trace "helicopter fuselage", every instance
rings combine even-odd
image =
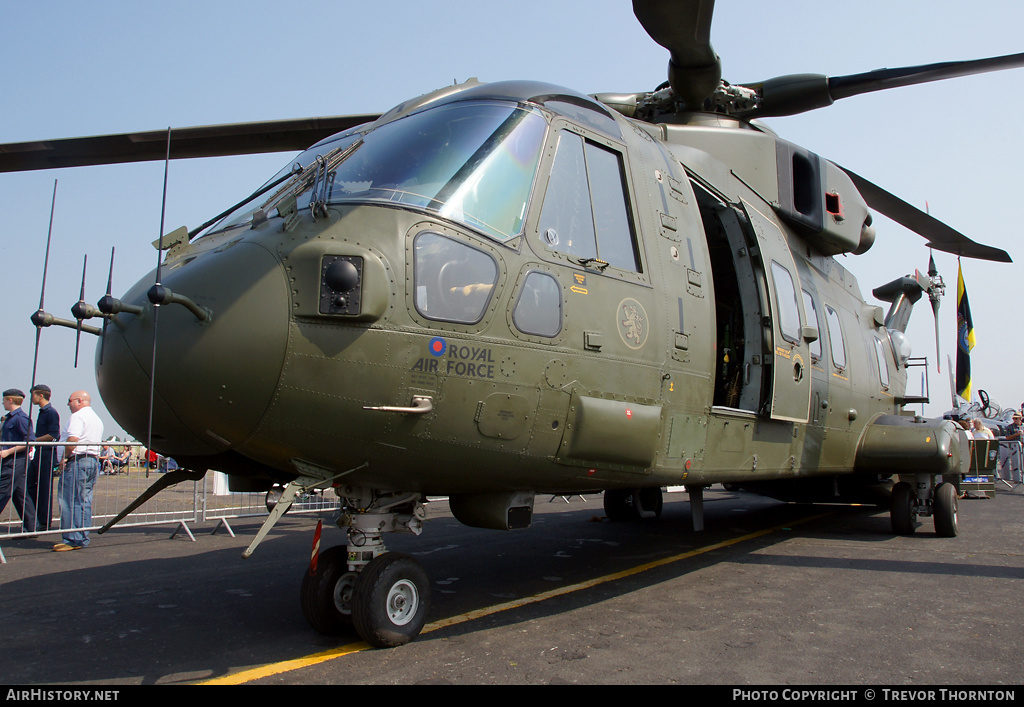
[[[145,440],[155,324],[153,447],[188,467],[227,470],[236,486],[264,487],[302,475],[388,491],[457,495],[502,492],[561,492],[687,484],[738,483],[887,472],[866,443],[868,428],[880,421],[923,469],[947,475],[959,467],[958,436],[951,424],[891,424],[906,401],[907,361],[895,347],[881,308],[865,303],[855,278],[831,256],[871,246],[870,214],[850,180],[827,162],[743,121],[694,118],[688,125],[631,121],[593,99],[543,84],[516,82],[449,89],[404,105],[373,123],[325,141],[301,157],[292,177],[196,239],[173,246],[164,260],[161,283],[210,314],[202,320],[186,307],[155,306],[145,298],[154,274],[145,277],[121,299],[144,309],[114,317],[97,352],[97,378],[106,407],[130,434]]]

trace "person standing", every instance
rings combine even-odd
[[[103,423],[91,407],[91,397],[86,391],[77,391],[69,397],[68,403],[71,413],[67,433],[66,456],[58,488],[61,512],[60,525],[64,541],[53,546],[53,550],[59,552],[81,549],[88,546],[90,541],[88,528],[92,525],[92,505],[93,489],[99,470],[98,456],[103,435]]]
[[[49,530],[52,514],[51,506],[52,486],[52,474],[54,466],[56,448],[51,446],[41,446],[36,448],[34,457],[29,461],[28,480],[28,495],[33,499],[36,512],[36,530],[41,531]],[[36,423],[35,438],[36,442],[55,442],[59,440],[60,434],[59,415],[50,403],[51,389],[45,385],[36,385],[31,390],[31,403],[40,407]]]
[[[18,445],[3,445],[0,449],[0,514],[5,509],[8,502],[13,498],[15,508],[22,520],[23,530],[34,533],[36,524],[35,508],[27,494],[27,475],[28,447],[25,443]],[[16,388],[3,391],[3,406],[7,413],[0,428],[0,441],[28,443],[31,429],[28,417],[20,407],[24,399],[24,393]]]

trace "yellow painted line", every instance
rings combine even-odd
[[[234,685],[241,684],[261,678],[271,676],[314,665],[343,656],[372,648],[369,644],[362,642],[357,642],[304,657],[271,664],[252,669],[205,681],[199,684],[208,685]]]
[[[835,510],[793,521],[668,557],[615,573],[512,601],[472,611],[428,624],[420,632],[424,634],[505,611],[540,602],[628,577],[656,568],[767,535],[778,530],[792,527],[834,514]],[[300,658],[275,663],[204,681],[198,684],[207,685],[236,685],[318,664],[350,654],[372,649],[366,642],[356,642]]]

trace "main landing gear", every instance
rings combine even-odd
[[[892,490],[890,515],[893,532],[902,535],[909,535],[914,533],[918,525],[917,518],[921,516],[933,516],[935,531],[939,537],[955,537],[958,533],[958,493],[954,484],[939,477],[923,474],[918,474],[913,477],[913,482],[902,480],[895,484]]]
[[[347,533],[348,545],[333,547],[320,554],[314,570],[306,571],[300,594],[303,613],[311,627],[322,634],[335,635],[354,628],[360,638],[375,647],[384,648],[402,645],[416,637],[424,626],[430,603],[429,583],[425,571],[415,559],[405,554],[387,551],[381,538],[384,532],[409,532],[419,535],[427,512],[419,494],[378,495],[371,490],[346,487],[337,490],[342,499],[342,514],[337,523]]]

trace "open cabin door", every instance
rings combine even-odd
[[[772,340],[765,350],[770,350],[771,371],[770,418],[778,420],[796,422],[808,422],[811,390],[811,362],[808,344],[803,337],[804,316],[796,267],[786,238],[775,222],[744,200],[742,205],[757,240],[764,269],[771,314],[771,330]]]

